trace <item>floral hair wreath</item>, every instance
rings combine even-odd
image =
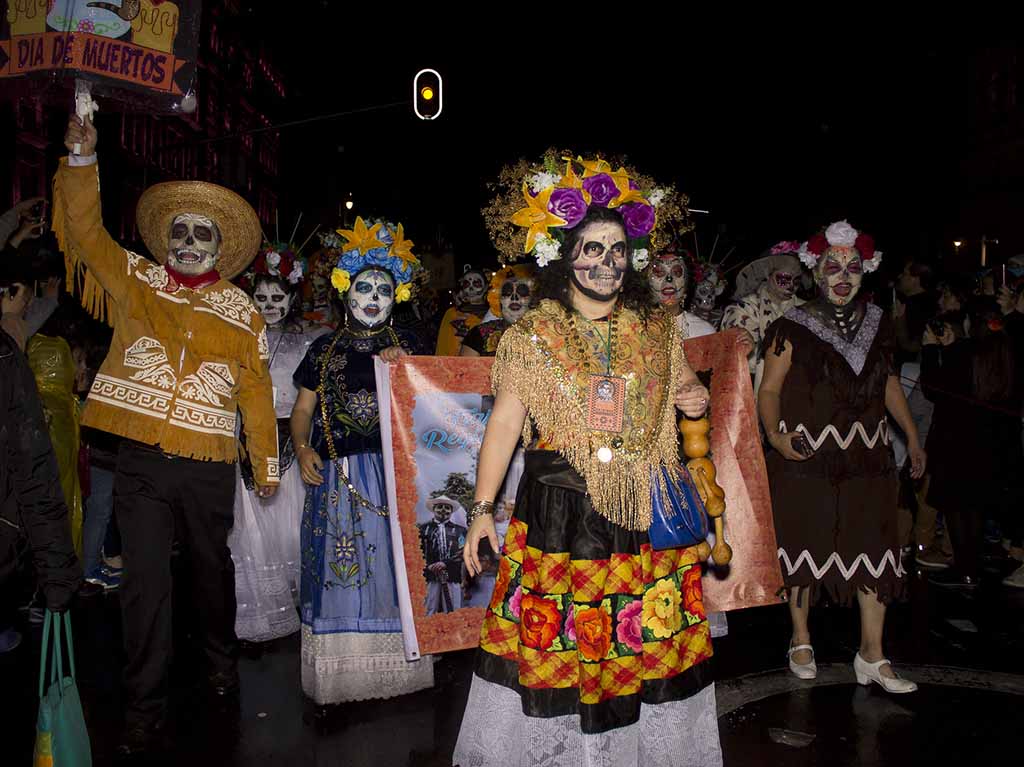
[[[831,248],[854,248],[860,255],[864,272],[869,273],[874,272],[880,265],[883,253],[875,249],[875,243],[871,236],[855,229],[845,220],[831,224],[823,233],[817,234],[801,245],[797,254],[801,262],[809,269],[813,269],[824,254]]]
[[[561,257],[559,249],[567,231],[580,223],[591,208],[600,207],[617,210],[621,213],[633,254],[633,267],[637,270],[645,269],[658,242],[669,240],[675,232],[688,230],[687,219],[688,198],[670,186],[658,186],[653,179],[641,175],[617,162],[618,170],[613,170],[613,163],[600,157],[587,160],[571,153],[548,150],[538,165],[523,160],[502,170],[497,181],[490,185],[496,196],[483,211],[485,222],[503,264],[511,264],[528,254],[542,267]]]
[[[352,230],[337,230],[337,235],[328,235],[321,238],[324,246],[339,253],[336,264],[331,273],[331,283],[341,295],[349,289],[352,276],[369,267],[379,267],[392,275],[395,283],[395,301],[402,302],[411,299],[413,285],[418,273],[422,268],[420,262],[412,252],[413,242],[404,238],[403,224],[394,224],[382,220],[366,222],[359,216]]]
[[[238,285],[247,291],[252,291],[261,277],[269,277],[281,279],[295,289],[306,276],[308,267],[306,259],[300,256],[294,246],[284,243],[271,243],[265,241],[252,264],[237,280]]]
[[[511,278],[525,280],[534,278],[534,267],[530,264],[518,264],[501,268],[492,275],[488,292],[487,299],[490,310],[497,316],[501,317],[500,300],[500,294],[504,282]]]

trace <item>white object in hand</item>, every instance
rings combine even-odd
[[[75,96],[76,115],[83,124],[86,117],[91,120],[95,112],[98,111],[98,106],[91,96],[91,83],[82,79],[76,79]],[[76,142],[73,148],[73,152],[76,156],[81,154],[81,147],[80,143]]]

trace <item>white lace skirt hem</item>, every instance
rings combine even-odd
[[[544,718],[528,717],[523,713],[519,694],[503,686],[486,681],[474,675],[467,705],[452,763],[456,767],[721,767],[722,761],[713,684],[688,699],[656,705],[642,704],[639,721],[632,725],[597,734],[582,734],[578,715]]]
[[[301,679],[304,693],[320,706],[350,701],[391,698],[429,688],[434,685],[433,658],[429,656],[413,662],[406,661],[401,633],[359,633],[355,632],[316,634],[307,626],[302,626],[301,639]]]

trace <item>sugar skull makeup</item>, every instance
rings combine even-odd
[[[499,301],[503,319],[510,324],[515,322],[523,316],[530,307],[531,296],[533,287],[532,280],[515,277],[509,277],[502,284]]]
[[[854,247],[830,247],[820,257],[813,273],[821,295],[828,301],[837,306],[845,306],[852,302],[860,290],[863,278],[863,269],[861,257]]]
[[[372,268],[363,271],[355,276],[346,294],[346,306],[351,318],[357,325],[369,328],[379,327],[390,318],[394,305],[394,282],[390,273],[382,269]]]
[[[267,325],[274,325],[282,321],[289,313],[294,297],[294,293],[284,289],[278,280],[270,280],[257,278],[253,295],[253,301],[263,317]]]
[[[799,261],[795,258],[787,257],[785,265],[776,269],[769,275],[768,282],[769,290],[773,297],[781,301],[787,300],[793,297],[800,279],[801,271]]]
[[[614,222],[600,221],[587,224],[580,235],[572,263],[571,280],[578,290],[587,297],[602,301],[610,300],[621,290],[628,267],[628,250],[623,226]]]
[[[197,275],[204,274],[215,268],[220,249],[221,237],[219,229],[211,219],[197,214],[187,213],[176,216],[171,225],[169,236],[167,264],[177,272],[187,275]]]
[[[684,299],[688,288],[688,272],[683,258],[674,253],[665,253],[654,259],[649,275],[649,281],[653,297],[661,304],[667,306],[674,306]]]
[[[484,275],[478,271],[472,270],[466,272],[459,281],[459,290],[463,301],[467,303],[474,304],[482,303],[485,299],[486,287],[486,283]]]

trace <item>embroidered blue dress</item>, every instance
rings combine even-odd
[[[318,704],[391,697],[430,687],[434,683],[431,661],[405,661],[394,575],[394,554],[390,539],[373,357],[395,343],[389,329],[364,337],[343,328],[314,342],[294,376],[297,385],[315,392],[324,383],[323,397],[318,396],[310,443],[324,461],[323,485],[307,488],[302,520],[300,601],[302,630],[301,668],[303,691]],[[320,406],[324,405],[337,459],[331,460]],[[419,352],[414,335],[398,331],[399,342],[411,353]]]

